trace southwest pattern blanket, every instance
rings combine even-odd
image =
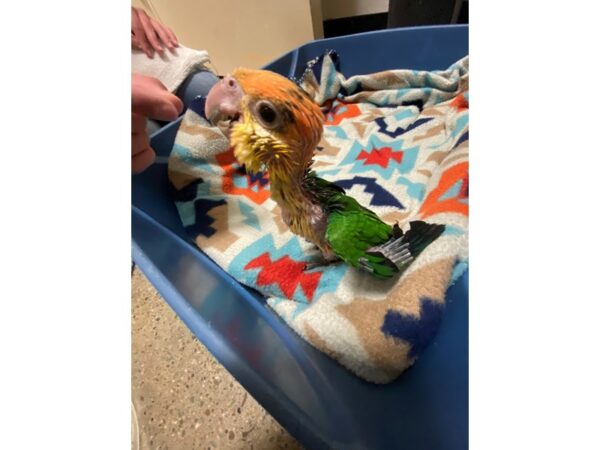
[[[314,170],[322,177],[344,188],[346,192],[391,224],[397,222],[404,229],[410,220],[420,219],[447,225],[444,234],[428,247],[399,278],[383,281],[344,264],[325,266],[305,271],[305,263],[321,260],[314,246],[291,233],[281,221],[279,207],[269,198],[269,173],[249,174],[236,162],[226,137],[204,119],[202,98],[193,103],[182,120],[169,161],[169,176],[182,222],[200,248],[241,283],[256,289],[266,296],[268,305],[303,338],[364,379],[378,383],[390,382],[415,361],[433,337],[443,318],[445,291],[466,269],[468,257],[468,56],[443,71],[393,70],[345,78],[340,70],[335,53],[331,52],[309,64],[304,75],[298,82],[324,109],[325,131],[315,154]]]

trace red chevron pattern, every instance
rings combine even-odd
[[[287,255],[272,262],[269,254],[265,252],[248,263],[244,268],[245,270],[261,268],[261,270],[257,278],[257,286],[263,286],[277,284],[287,299],[292,299],[298,285],[300,285],[307,299],[312,302],[314,294],[318,286],[322,272],[312,272],[308,274],[304,273],[305,263],[292,260]]]
[[[362,150],[356,159],[359,160],[364,160],[364,165],[374,165],[376,164],[384,168],[387,168],[390,160],[391,159],[395,160],[399,165],[402,162],[403,152],[399,151],[392,151],[392,147],[384,147],[379,149],[375,148],[370,152],[366,152],[365,150]]]

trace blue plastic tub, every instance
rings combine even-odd
[[[150,169],[132,179],[132,243],[133,259],[163,297],[198,338],[220,362],[269,413],[308,449],[466,449],[468,445],[468,274],[463,275],[448,291],[445,315],[438,334],[416,364],[390,385],[375,385],[361,380],[334,361],[305,342],[268,308],[261,296],[244,288],[203,254],[187,236],[169,194],[166,163],[180,120],[162,129],[152,137],[152,145],[161,158]],[[346,76],[396,68],[435,70],[444,69],[468,53],[468,26],[444,26],[389,30],[312,42],[298,48],[265,67],[288,76],[300,76],[305,62],[329,49],[335,49],[340,57],[341,69]]]

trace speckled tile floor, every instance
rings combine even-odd
[[[159,450],[253,449],[257,450],[298,449],[304,448],[274,420],[216,360],[196,338],[170,308],[136,267],[132,276],[132,404],[132,449]]]

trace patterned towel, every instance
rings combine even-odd
[[[468,251],[468,56],[444,71],[425,72],[398,70],[345,78],[338,68],[336,54],[330,53],[310,64],[300,83],[325,110],[325,131],[315,156],[314,168],[321,177],[334,182],[389,223],[398,222],[404,230],[410,220],[421,219],[447,225],[444,234],[428,247],[398,279],[382,281],[343,263],[304,271],[305,262],[321,261],[314,246],[291,233],[283,223],[276,203],[270,199],[268,173],[249,175],[237,163],[224,135],[202,117],[202,98],[193,104],[182,121],[169,162],[169,175],[177,207],[184,225],[204,252],[240,282],[263,293],[269,306],[303,338],[366,380],[378,383],[389,383],[414,362],[435,334],[443,317],[445,291],[466,269]]]

